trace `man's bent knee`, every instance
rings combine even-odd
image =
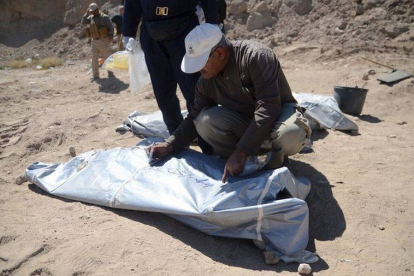
[[[276,139],[272,141],[272,149],[283,149],[286,156],[290,156],[297,153],[306,145],[307,135],[306,130],[296,125],[285,128]]]
[[[194,121],[195,126],[198,133],[203,139],[213,147],[216,154],[223,157],[227,157],[233,152],[237,145],[238,139],[231,129],[231,121],[229,117],[224,115],[227,111],[221,107],[211,107],[213,108],[204,109],[197,117]]]

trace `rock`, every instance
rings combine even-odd
[[[369,80],[368,74],[364,73],[362,79],[365,80]]]
[[[270,35],[268,35],[268,36],[264,38],[261,42],[271,48],[272,48],[278,45],[276,41],[274,36]]]
[[[337,25],[337,29],[338,28],[341,30],[345,30],[346,26],[347,28],[348,23],[344,21],[340,21]]]
[[[364,10],[368,10],[381,5],[384,4],[385,0],[365,0],[364,3]]]
[[[298,30],[294,28],[295,29],[290,29],[292,30],[288,31],[287,36],[292,37],[297,37],[299,35],[299,31]]]
[[[266,242],[262,240],[261,241],[256,239],[254,239],[252,240],[255,246],[261,250],[264,251],[266,250]]]
[[[303,263],[299,265],[298,269],[298,273],[301,274],[305,274],[307,275],[311,273],[312,271],[311,266],[308,264]]]
[[[70,46],[71,45],[74,43],[74,39],[72,36],[68,38],[67,42]]]
[[[305,15],[310,13],[313,8],[312,4],[312,0],[286,0],[285,3],[288,7],[292,8],[297,14],[301,15]]]
[[[144,99],[154,99],[155,97],[153,93],[145,93]]]
[[[381,29],[381,32],[391,38],[395,38],[404,33],[408,31],[409,31],[409,27],[407,25],[403,24],[399,23],[401,24],[396,23],[398,24],[391,24]]]
[[[356,10],[355,12],[356,16],[361,15],[364,13],[364,7],[361,5],[357,5]]]
[[[251,31],[257,29],[262,29],[266,27],[271,26],[276,21],[268,11],[261,13],[256,12],[252,12],[249,17],[248,17],[246,26],[248,31]]]
[[[254,7],[253,10],[253,11],[258,12],[264,12],[269,10],[267,5],[266,2],[262,1],[264,2],[261,2]]]
[[[381,225],[377,227],[380,229],[378,230],[385,230],[385,227]]]
[[[339,35],[344,33],[345,32],[338,27],[336,27],[334,31],[335,36],[336,35]]]
[[[270,265],[274,265],[280,262],[280,257],[276,255],[271,251],[265,251],[263,252],[264,260],[265,264]]]
[[[276,15],[278,14],[280,9],[282,5],[282,0],[273,0],[271,6],[270,5],[269,9],[272,13],[272,14]]]
[[[72,146],[69,147],[69,152],[72,157],[76,157],[76,152],[74,147]]]
[[[64,141],[65,135],[64,133],[60,133],[59,135],[58,133],[58,138],[56,142],[56,146],[58,146],[62,145],[63,141]]]
[[[248,9],[248,6],[246,2],[242,0],[234,0],[228,9],[229,14],[235,15],[243,13],[246,13]]]
[[[375,75],[376,73],[376,71],[372,69],[368,71],[368,74],[371,75]]]
[[[16,183],[18,185],[20,185],[27,181],[28,181],[26,175],[24,174],[21,175],[16,178],[15,184]]]

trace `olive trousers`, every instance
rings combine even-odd
[[[305,146],[311,135],[311,129],[307,120],[299,109],[296,103],[287,103],[282,106],[281,111],[276,123],[270,133],[268,139],[264,141],[258,154],[262,154],[271,151],[271,157],[269,163],[265,166],[270,169],[281,167],[285,157],[293,155],[297,153]],[[239,141],[244,134],[252,119],[247,116],[218,105],[217,107],[207,108],[200,113],[194,121],[198,134],[213,147],[216,154],[227,159],[236,148]]]
[[[92,67],[93,77],[95,78],[99,77],[99,53],[102,57],[104,61],[105,60],[110,56],[110,43],[108,39],[109,38],[102,38],[100,39],[93,39],[92,42]]]

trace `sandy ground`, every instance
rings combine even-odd
[[[121,136],[114,130],[133,110],[156,111],[157,107],[154,98],[146,99],[143,93],[132,95],[128,89],[128,75],[119,74],[113,79],[104,78],[95,83],[89,81],[85,61],[46,71],[36,71],[32,69],[0,71],[0,275],[248,275],[259,274],[270,275],[280,271],[282,275],[297,274],[297,264],[286,264],[282,262],[275,266],[268,266],[263,263],[262,254],[250,241],[212,237],[192,229],[162,214],[117,210],[56,198],[27,182],[16,186],[15,180],[31,162],[67,162],[70,158],[68,148],[73,145],[78,153],[100,148],[131,147],[139,140],[130,133]],[[335,131],[316,131],[312,136],[314,152],[293,156],[292,161],[295,175],[310,178],[313,188],[307,199],[310,209],[310,238],[308,249],[318,253],[322,259],[312,266],[315,275],[414,275],[414,219],[413,214],[414,134],[414,78],[406,80],[391,87],[379,84],[375,77],[388,69],[364,61],[356,56],[323,61],[318,48],[299,45],[277,50],[293,91],[332,95],[334,85],[363,85],[362,75],[372,68],[377,72],[365,84],[369,90],[363,113],[360,117],[351,117],[360,127],[359,135]],[[414,73],[414,57],[383,54],[375,57],[379,61]]]

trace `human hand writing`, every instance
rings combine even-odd
[[[168,154],[173,151],[173,150],[172,146],[168,143],[164,142],[160,143],[157,143],[146,148],[146,151],[149,157],[150,154],[152,150],[153,151],[152,156],[153,159],[160,158]]]
[[[232,176],[236,176],[240,175],[243,171],[246,162],[248,157],[246,153],[241,150],[237,148],[231,155],[228,159],[225,166],[223,175],[222,180],[223,183],[225,183],[229,174]]]

